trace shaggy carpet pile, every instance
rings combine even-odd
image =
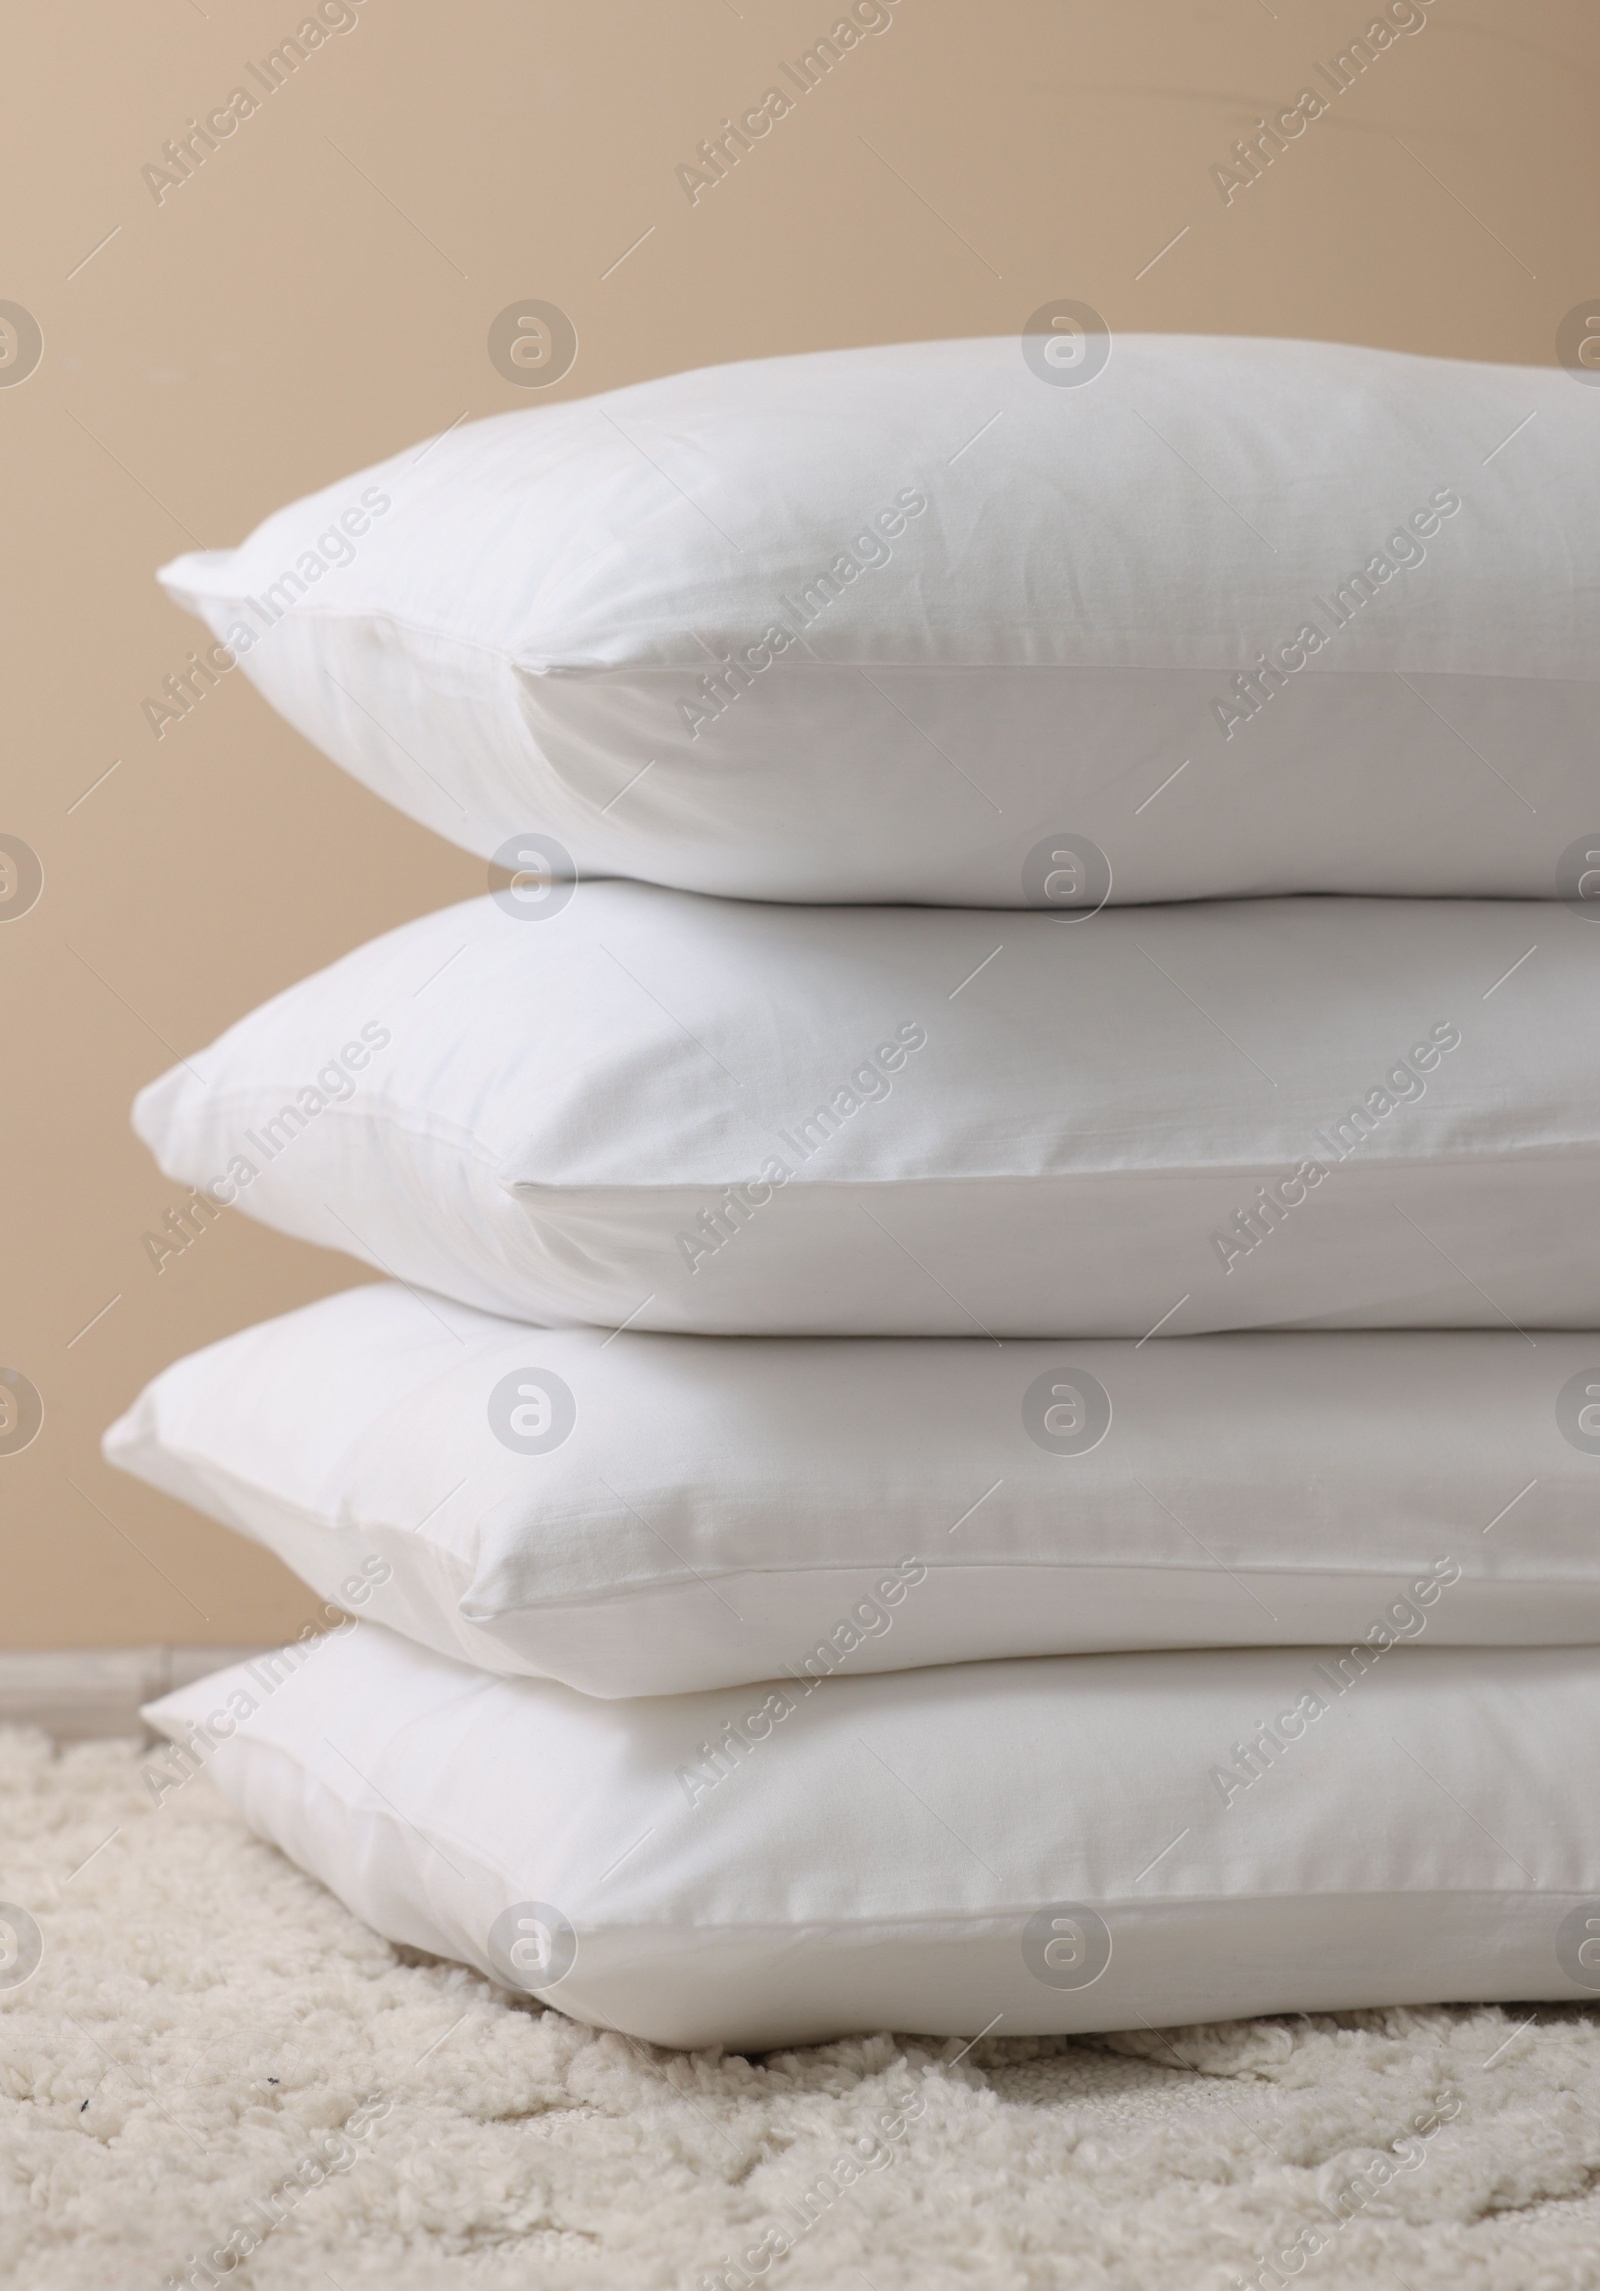
[[[946,2042],[883,2034],[759,2058],[667,2054],[518,2001],[466,1970],[393,1950],[238,1824],[201,1774],[155,1806],[132,1744],[92,1743],[57,1754],[41,1735],[0,1732],[0,1897],[34,1920],[44,1951],[29,1977],[26,1922],[0,1931],[0,2280],[50,2291],[109,2291],[234,2279],[256,2291],[434,2291],[634,2291],[761,2283],[833,2291],[1201,2291],[1305,2279],[1330,2291],[1371,2283],[1411,2291],[1573,2291],[1600,2284],[1600,2015],[1562,2007],[1388,2011],[1079,2040]]]

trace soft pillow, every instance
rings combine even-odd
[[[406,924],[279,996],[141,1094],[135,1123],[168,1174],[208,1189],[144,1244],[164,1272],[223,1202],[411,1282],[520,1319],[704,1332],[1145,1336],[1275,1324],[1600,1326],[1600,934],[1556,903],[1299,899],[1107,910],[1078,922],[1034,913],[761,906],[602,882],[521,909],[490,897]]]
[[[1502,1332],[1217,1335],[1150,1344],[716,1338],[533,1330],[385,1284],[351,1290],[219,1342],[164,1371],[106,1437],[107,1459],[266,1544],[323,1596],[489,1671],[549,1677],[598,1696],[688,1693],[779,1675],[815,1678],[949,1662],[1118,1648],[1361,1640],[1370,1646],[1600,1641],[1600,1570],[1593,1533],[1600,1437],[1580,1435],[1576,1412],[1600,1399],[1600,1337]]]
[[[1600,1982],[1600,1654],[1589,1650],[1293,1649],[1077,1656],[752,1687],[728,1694],[603,1703],[552,1683],[490,1678],[364,1623],[170,1693],[145,1713],[180,1749],[150,1757],[145,1779],[159,1802],[205,1767],[246,1821],[392,1941],[470,1963],[585,2020],[666,2045],[764,2048],[889,2027],[963,2036],[1113,2029],[1460,1999],[1588,2001]]]
[[[1600,631],[1600,405],[1558,368],[1500,367],[1317,342],[1138,336],[1062,334],[1026,336],[834,351],[725,366],[467,424],[277,513],[237,550],[180,557],[162,578],[221,640],[145,711],[161,736],[236,662],[297,728],[373,789],[470,850],[743,897],[1019,906],[1307,891],[1553,897],[1561,853],[1596,828],[1590,732]]]

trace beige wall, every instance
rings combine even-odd
[[[140,1240],[177,1198],[128,1131],[134,1089],[259,1000],[379,930],[481,888],[482,867],[394,816],[306,747],[236,675],[158,742],[140,711],[199,633],[154,587],[152,569],[187,546],[231,544],[274,506],[455,421],[525,403],[486,357],[489,321],[512,300],[543,297],[571,313],[582,344],[564,396],[721,359],[876,340],[1013,331],[1047,299],[1088,300],[1114,327],[1294,334],[1545,363],[1562,314],[1599,290],[1595,108],[1600,17],[1591,0],[1443,0],[1228,206],[1209,173],[1262,111],[1287,105],[1371,18],[1367,0],[893,0],[890,31],[867,40],[728,177],[691,206],[673,170],[835,21],[840,0],[373,1],[158,207],[139,171],[295,29],[306,0],[90,0],[13,19],[0,141],[7,205],[0,297],[34,312],[46,338],[38,370],[0,395],[6,668],[0,832],[25,838],[47,870],[40,903],[0,929],[5,1231],[0,1353],[44,1393],[46,1425],[27,1452],[0,1459],[0,1638],[14,1646],[259,1640],[297,1625],[311,1600],[265,1555],[102,1466],[97,1435],[151,1373],[186,1349],[366,1275],[231,1215],[157,1275]]]

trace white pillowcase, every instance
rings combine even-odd
[[[374,790],[484,856],[532,832],[557,841],[556,864],[744,897],[1017,906],[1101,894],[1132,901],[1293,891],[1553,897],[1561,853],[1596,829],[1590,732],[1600,631],[1600,404],[1560,369],[1494,366],[1317,342],[1128,335],[1084,385],[1102,342],[1077,366],[1051,361],[1042,335],[1011,337],[836,351],[713,368],[465,425],[278,512],[237,550],[181,557],[161,577],[224,640],[196,658],[190,692],[145,703],[160,734],[236,661],[293,724]]]
[[[1076,921],[1041,914],[748,905],[616,882],[548,890],[526,914],[512,891],[413,921],[282,994],[141,1094],[135,1123],[168,1174],[212,1191],[144,1245],[163,1273],[217,1202],[479,1307],[539,1321],[709,1332],[1135,1336],[1278,1324],[1600,1326],[1600,934],[1556,903],[1300,899],[1113,909]]]
[[[972,1665],[690,1697],[603,1703],[547,1682],[496,1679],[354,1622],[347,1634],[239,1665],[167,1696],[145,1715],[188,1752],[152,1756],[145,1771],[158,1801],[206,1767],[245,1820],[390,1940],[471,1963],[586,2020],[667,2045],[762,2048],[887,2027],[962,2035],[1106,2029],[1458,1999],[1589,2001],[1600,1987],[1600,1654],[1590,1650],[1395,1650],[1373,1661],[1340,1648],[1108,1655]]]
[[[776,1676],[813,1678],[990,1658],[1143,1647],[1332,1642],[1447,1644],[1600,1641],[1600,1572],[1593,1531],[1600,1448],[1562,1395],[1600,1387],[1600,1336],[1498,1332],[1216,1336],[1150,1344],[703,1338],[531,1329],[384,1284],[348,1291],[229,1338],[166,1369],[106,1436],[107,1459],[266,1544],[322,1596],[491,1672],[551,1677],[595,1696],[677,1694]]]

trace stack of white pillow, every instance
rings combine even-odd
[[[1600,1057],[1600,803],[1593,720],[1600,617],[1600,401],[1565,375],[1300,342],[1125,338],[1093,378],[1009,340],[895,346],[731,366],[475,423],[279,513],[237,551],[182,558],[164,578],[214,631],[195,678],[243,669],[289,720],[371,788],[491,862],[486,896],[395,930],[278,997],[142,1093],[136,1124],[201,1221],[230,1204],[384,1275],[175,1364],[107,1435],[113,1460],[269,1546],[348,1622],[155,1705],[174,1778],[204,1764],[251,1822],[393,1940],[464,1960],[588,2019],[667,2043],[766,2046],[882,2026],[1018,2034],[1429,1999],[1576,1997],[1600,1978]]]

